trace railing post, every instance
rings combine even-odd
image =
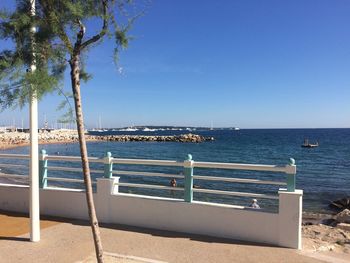
[[[105,157],[104,158],[104,178],[112,178],[113,172],[113,165],[112,158],[113,160],[111,152],[107,152]]]
[[[39,158],[39,187],[42,188],[46,188],[47,186],[47,172],[48,162],[46,158],[48,155],[46,154],[46,150],[42,149]]]
[[[278,193],[279,193],[279,210],[278,214],[279,220],[279,246],[300,249],[302,248],[302,235],[301,231],[302,217],[302,201],[303,191],[298,189],[292,192],[288,191],[285,191],[285,189],[280,189]]]
[[[193,200],[193,164],[192,155],[190,154],[188,154],[188,156],[187,160],[184,161],[184,177],[185,175],[184,182],[184,200],[191,203]]]
[[[295,191],[296,183],[296,169],[295,160],[292,158],[290,158],[290,162],[289,165],[286,166],[287,170],[286,172],[287,174],[287,191],[289,192],[293,192]]]

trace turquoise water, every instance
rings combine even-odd
[[[350,195],[350,129],[254,129],[234,131],[230,130],[196,131],[197,134],[215,137],[215,141],[196,144],[188,143],[160,142],[92,142],[88,143],[89,156],[103,156],[106,151],[111,151],[114,157],[127,158],[134,158],[184,160],[188,153],[192,154],[194,160],[198,161],[247,163],[258,164],[271,164],[286,165],[291,157],[296,160],[297,168],[297,189],[304,189],[304,211],[326,211],[330,201]],[[194,184],[201,188],[271,194],[277,194],[278,186],[271,186],[251,184],[226,183],[220,182],[195,180]],[[255,178],[268,180],[285,181],[286,175],[266,172],[257,172],[195,169],[194,174],[244,178]],[[240,198],[196,193],[193,199],[243,205],[249,204],[251,198]],[[45,148],[49,154],[72,155],[79,155],[79,149],[77,144],[43,145],[39,148]],[[182,172],[182,168],[117,165],[114,169],[125,170],[143,170],[178,174]],[[168,185],[170,179],[149,177],[121,176],[121,182],[130,182],[151,184]],[[183,194],[179,192],[148,190],[122,187],[121,191],[126,192],[182,198]],[[300,147],[305,138],[319,142],[319,147],[310,149]],[[277,201],[260,199],[259,202],[262,207],[276,209]],[[6,152],[19,153],[28,153],[28,146],[9,150]],[[51,176],[62,176],[62,172],[49,171]],[[64,176],[76,177],[76,174],[68,173]],[[178,179],[178,185],[182,186],[183,182]],[[92,165],[92,168],[102,168],[96,165]],[[50,165],[58,165],[60,164],[51,162]],[[78,167],[80,164],[72,164]],[[149,132],[144,134],[153,134]]]

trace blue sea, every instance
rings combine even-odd
[[[332,201],[350,195],[350,129],[243,129],[237,130],[198,130],[193,133],[215,137],[214,141],[199,143],[153,142],[88,142],[89,156],[102,156],[108,151],[112,152],[113,157],[126,158],[158,159],[173,160],[185,160],[188,154],[192,154],[193,160],[197,161],[284,165],[289,164],[289,158],[295,158],[297,167],[297,175],[296,184],[298,189],[304,190],[303,203],[303,211],[314,212],[328,212],[328,204]],[[277,194],[278,186],[195,180],[196,187],[229,191],[237,191],[257,193]],[[239,171],[212,169],[195,169],[194,175],[205,175],[282,181],[286,181],[286,175],[281,173]],[[242,205],[250,204],[250,198],[237,197],[195,193],[193,198],[197,200]],[[57,145],[41,145],[40,148],[45,148],[50,155],[79,155],[79,149],[78,144],[59,144]],[[121,165],[114,165],[114,169],[138,171],[149,171],[182,174],[182,168]],[[121,187],[122,192],[182,198],[184,193],[176,191],[141,189]],[[128,182],[163,185],[169,185],[169,178],[126,176],[121,175],[121,182]],[[274,210],[277,206],[277,200],[258,199],[260,206],[269,210]],[[49,176],[80,178],[78,174],[49,171]],[[160,131],[156,132],[136,132],[128,134],[175,134],[184,133],[184,131]],[[301,145],[306,137],[311,142],[319,142],[319,148],[302,148]],[[5,151],[13,153],[28,153],[28,147],[21,147]],[[22,172],[9,169],[2,169],[6,172]],[[103,168],[97,164],[91,164],[92,168]],[[62,165],[62,163],[52,162],[48,165]],[[178,185],[183,186],[183,180],[178,180]],[[121,132],[107,132],[106,134],[117,134]],[[80,166],[76,162],[69,165]],[[102,175],[93,174],[94,178]]]

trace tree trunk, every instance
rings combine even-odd
[[[103,251],[102,244],[99,227],[94,204],[93,198],[93,194],[88,157],[85,137],[84,132],[84,121],[83,116],[81,96],[80,87],[80,75],[79,54],[74,54],[70,60],[72,89],[74,98],[76,117],[77,128],[78,132],[81,156],[85,187],[86,191],[86,197],[88,209],[89,216],[94,240],[96,256],[98,262],[101,263],[103,262]]]

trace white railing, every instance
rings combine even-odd
[[[295,191],[295,180],[296,168],[293,158],[289,164],[284,166],[234,163],[202,162],[193,161],[191,155],[188,155],[188,159],[183,161],[163,160],[133,159],[113,158],[109,152],[103,158],[89,157],[89,161],[92,163],[104,164],[104,170],[92,169],[90,173],[103,174],[103,178],[112,178],[113,175],[124,176],[122,175],[131,176],[154,177],[184,179],[184,187],[174,187],[167,185],[142,184],[136,183],[128,183],[116,181],[115,185],[124,187],[141,188],[161,190],[184,191],[184,200],[188,202],[192,202],[194,192],[201,193],[231,196],[250,197],[272,199],[278,199],[277,192],[276,195],[222,190],[218,189],[209,189],[193,187],[193,180],[212,181],[235,183],[255,184],[287,186],[287,191],[291,192]],[[48,176],[48,170],[56,171],[75,172],[82,173],[82,168],[58,166],[49,166],[47,161],[77,162],[81,162],[81,158],[77,156],[53,156],[46,154],[46,150],[42,150],[39,163],[40,179],[40,187],[45,188],[48,186],[48,181],[64,182],[69,183],[83,183],[83,179],[65,178]],[[195,168],[208,169],[244,170],[249,171],[260,171],[287,174],[287,181],[278,181],[255,179],[236,178],[215,176],[197,175],[193,174]],[[153,172],[141,171],[117,170],[113,170],[113,164],[152,166],[183,167],[183,174],[177,174]],[[29,159],[29,155],[19,154],[0,154],[0,159]],[[18,164],[0,164],[0,167],[15,168],[26,168],[26,165]],[[28,176],[12,175],[0,173],[0,177],[23,178]]]
[[[91,171],[104,177],[98,178],[94,198],[99,221],[105,223],[110,223],[196,234],[271,244],[280,246],[301,249],[302,190],[295,190],[295,179],[296,167],[293,159],[289,165],[281,166],[248,164],[197,162],[192,160],[191,156],[185,161],[148,160],[113,158],[109,152],[104,158],[90,158],[90,162],[96,163],[96,168]],[[68,185],[84,182],[80,179],[53,177],[53,172],[82,173],[82,169],[78,167],[81,157],[73,156],[49,156],[43,150],[39,160],[40,180],[40,186],[47,189],[42,189],[40,193],[41,213],[48,215],[69,218],[89,220],[84,191],[80,189],[63,187],[51,187],[58,182],[64,182]],[[253,209],[242,206],[232,205],[232,197],[229,205],[192,201],[193,193],[217,195],[277,199],[278,192],[278,212],[272,212],[267,209]],[[7,211],[13,211],[27,213],[29,205],[28,186],[22,185],[8,187],[8,184],[0,184],[0,209]],[[278,176],[286,176],[286,180],[272,181],[271,176],[264,181],[259,175],[259,179],[223,177],[207,174],[222,171],[222,169],[244,171],[259,171],[274,173]],[[138,196],[120,192],[118,186],[125,187],[156,189],[158,194],[163,191],[170,193],[184,193],[184,203],[181,199],[167,198],[138,198]],[[171,187],[166,183],[162,185],[154,185],[126,182],[119,182],[119,176],[141,176],[145,179],[150,177],[169,178],[175,178],[184,183],[183,187]],[[0,163],[0,168],[4,172],[12,170],[16,173],[27,173],[28,167],[18,159],[29,159],[29,155],[20,155],[0,154],[0,159],[10,159],[11,163]],[[273,194],[261,194],[255,189],[251,193],[234,191],[230,191],[228,184],[242,183],[266,187],[263,185],[287,185],[287,190],[279,188],[275,195],[274,189],[264,192]],[[193,180],[198,181],[223,182],[218,189],[197,188],[193,184]],[[152,172],[157,169],[146,170],[145,166],[161,166],[164,172]],[[180,175],[165,166],[183,169]],[[131,171],[123,167],[125,163],[131,170],[133,166],[143,171]],[[1,174],[0,170],[0,176],[19,178],[14,174]],[[58,166],[57,162],[63,162],[62,166]],[[47,187],[48,181],[53,184]],[[72,167],[64,167],[68,163]],[[118,164],[115,168],[112,164]]]

